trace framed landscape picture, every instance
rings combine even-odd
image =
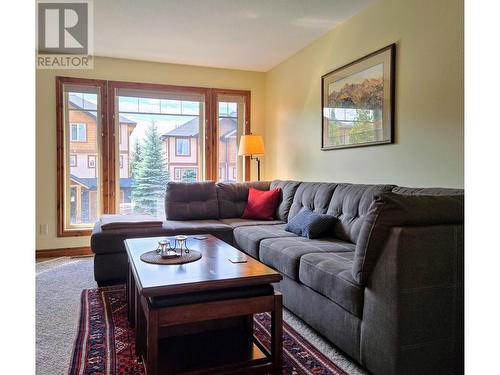
[[[322,150],[326,150],[394,143],[394,127],[395,43],[322,76]]]

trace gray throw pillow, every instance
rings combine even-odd
[[[316,213],[305,207],[301,209],[301,211],[291,219],[290,219],[285,228],[285,230],[310,239],[318,238],[327,233],[331,229],[332,229],[337,220],[334,216]]]

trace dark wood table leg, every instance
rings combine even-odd
[[[273,366],[274,370],[273,373],[277,375],[282,374],[283,360],[283,349],[282,345],[283,337],[283,330],[282,307],[282,297],[281,293],[275,293],[274,300],[274,309],[271,313],[271,353],[273,360]]]
[[[146,333],[147,337],[146,348],[146,366],[148,375],[157,375],[158,361],[158,333],[159,329],[158,324],[158,313],[154,310],[150,310],[148,307],[147,316],[147,323]]]

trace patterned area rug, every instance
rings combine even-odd
[[[69,374],[92,374],[96,375],[105,374],[134,374],[141,375],[145,373],[143,365],[135,355],[135,341],[134,330],[128,327],[125,291],[123,286],[83,290],[81,301],[81,315],[79,329],[69,370]],[[284,321],[283,326],[283,374],[304,375],[308,374],[321,375],[342,375],[346,373],[313,347],[297,332]],[[270,335],[270,315],[265,313],[255,315],[254,324],[254,333],[269,349]]]

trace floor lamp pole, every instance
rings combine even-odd
[[[250,158],[255,160],[257,161],[258,175],[258,181],[260,181],[260,159],[257,157],[255,157],[251,156]]]

